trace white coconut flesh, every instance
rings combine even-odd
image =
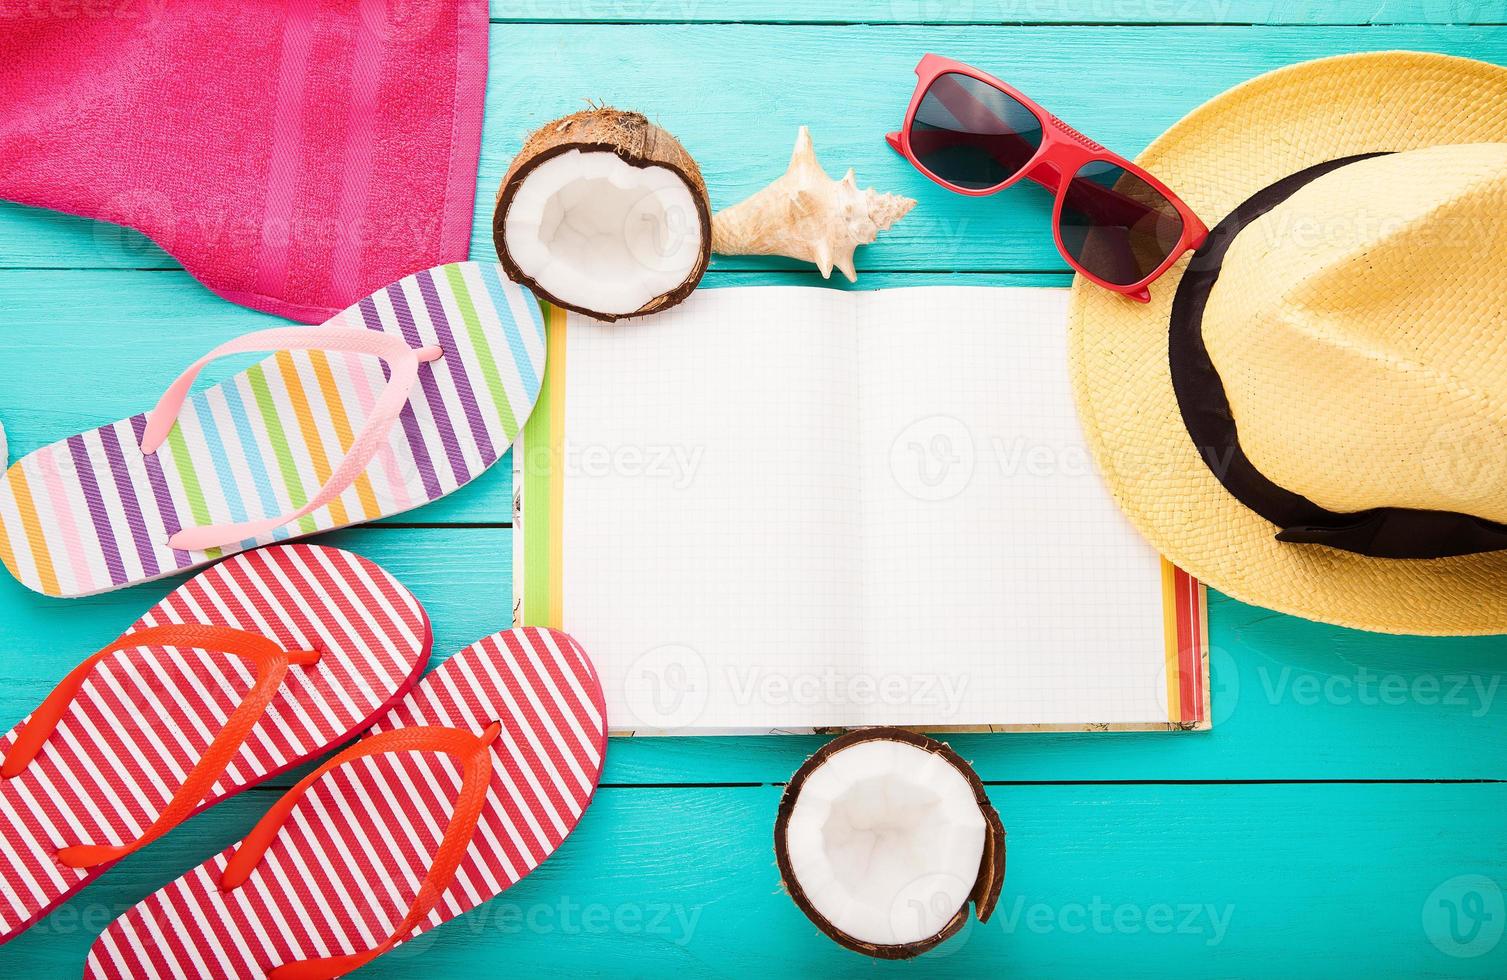
[[[527,173],[514,195],[505,220],[505,245],[517,267],[546,293],[582,308],[616,316],[634,313],[650,301],[675,289],[691,277],[701,255],[702,233],[695,200],[685,180],[667,167],[630,165],[612,152],[571,149],[548,159]]]
[[[838,751],[808,775],[791,811],[785,844],[792,874],[814,909],[835,928],[859,941],[880,945],[908,945],[937,935],[966,903],[978,877],[986,839],[986,821],[967,778],[941,756],[910,744],[891,740],[871,740]]]

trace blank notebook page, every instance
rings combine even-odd
[[[860,329],[860,418],[863,662],[879,679],[919,675],[911,688],[918,692],[929,676],[933,696],[878,705],[869,722],[917,725],[1040,724],[1166,721],[1166,677],[1160,558],[1120,513],[1094,469],[1074,411],[1066,355],[1066,290],[1030,288],[903,288],[853,295]]]
[[[833,291],[779,288],[698,291],[689,301],[660,315],[610,325],[572,316],[567,327],[562,554],[563,628],[575,635],[598,664],[614,729],[768,729],[806,725],[830,706],[764,691],[769,678],[797,676],[822,664],[847,674],[858,669],[860,573],[856,355],[853,310],[847,296]],[[859,723],[850,710],[837,725]]]
[[[572,316],[567,329],[561,561],[562,623],[593,656],[603,680],[613,729],[669,732],[759,731],[890,723],[933,726],[1166,722],[1160,560],[1120,516],[1094,472],[1074,416],[1065,358],[1065,290],[926,287],[861,293],[790,287],[698,290],[685,304],[653,317],[610,325]]]

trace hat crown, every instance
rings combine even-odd
[[[1202,319],[1204,342],[1225,389],[1243,452],[1267,478],[1333,512],[1354,512],[1381,506],[1454,511],[1507,523],[1507,142],[1430,147],[1371,158],[1337,168],[1315,180],[1242,229],[1229,248]]]

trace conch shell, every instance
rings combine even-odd
[[[833,181],[818,164],[808,129],[800,127],[787,172],[750,197],[715,214],[712,220],[712,251],[726,255],[780,255],[814,263],[827,279],[835,265],[851,283],[857,279],[853,253],[858,245],[874,242],[879,232],[888,229],[915,206],[916,201],[898,195],[858,189],[851,167],[841,181]]]

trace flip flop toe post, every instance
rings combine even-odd
[[[590,661],[570,637],[550,630],[516,629],[485,638],[444,662],[388,713],[365,738],[328,761],[277,802],[245,839],[142,901],[107,928],[88,953],[85,977],[188,976],[311,980],[342,975],[497,895],[541,863],[574,828],[592,798],[604,761],[606,726],[601,690]]]
[[[414,687],[427,662],[432,634],[419,602],[379,566],[337,549],[299,544],[258,550],[224,561],[181,585],[114,641],[76,667],[30,715],[0,739],[0,943],[15,936],[117,862],[208,806],[343,743],[364,729]]]
[[[222,345],[187,367],[150,411],[41,448],[14,463],[0,480],[0,561],[27,587],[50,596],[84,596],[164,577],[250,547],[397,514],[439,498],[470,482],[505,453],[536,401],[546,356],[542,316],[530,293],[503,278],[496,263],[463,262],[423,271],[388,286],[318,327],[281,327],[255,332]],[[273,355],[214,386],[191,390],[200,369],[220,356],[269,351]]]

